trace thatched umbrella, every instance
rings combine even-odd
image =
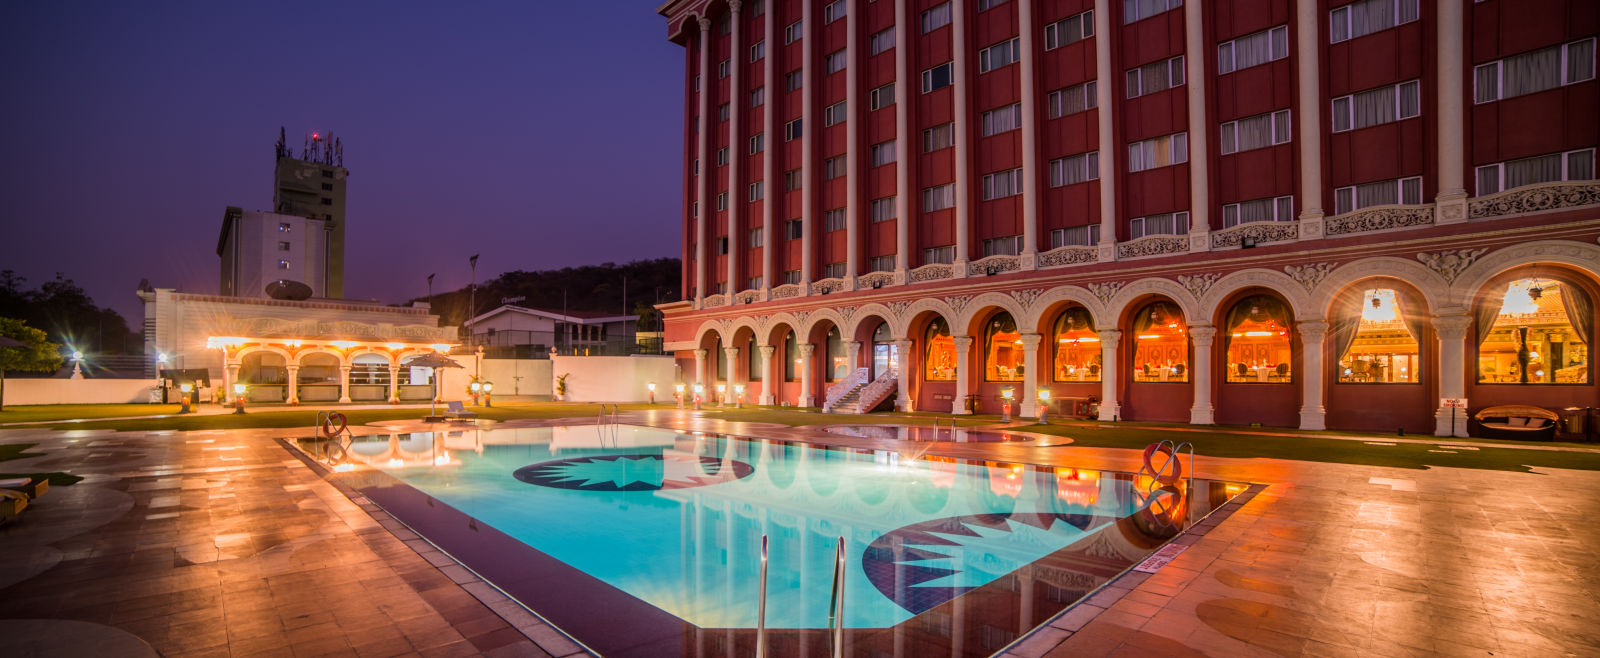
[[[433,352],[409,360],[404,364],[410,367],[447,368],[451,367],[462,368],[461,364],[438,352]],[[430,416],[436,416],[436,403],[438,395],[438,386],[439,376],[436,372],[432,378],[433,392],[430,402]]]

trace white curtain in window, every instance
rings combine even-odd
[[[1237,138],[1237,126],[1236,122],[1229,122],[1222,125],[1221,136],[1221,154],[1229,154],[1238,151]]]
[[[1477,168],[1477,193],[1479,196],[1497,193],[1500,191],[1499,180],[1499,165],[1492,165]]]
[[[1343,131],[1351,129],[1350,107],[1351,101],[1349,97],[1343,97],[1333,100],[1333,125],[1334,131]]]
[[[1291,132],[1290,113],[1287,109],[1273,113],[1273,143],[1285,143],[1289,141]]]
[[[1234,41],[1234,65],[1233,70],[1242,69],[1265,63],[1271,60],[1271,41],[1269,32],[1262,32],[1240,38]]]
[[[1401,202],[1407,204],[1418,204],[1422,203],[1421,178],[1409,178],[1401,180],[1402,191],[1401,196]]]
[[[1385,87],[1355,94],[1353,98],[1354,108],[1354,127],[1358,128],[1396,121],[1395,87]]]
[[[1386,29],[1395,25],[1395,0],[1368,0],[1351,5],[1351,16],[1350,21],[1353,37],[1372,33]]]
[[[1507,189],[1549,181],[1562,180],[1562,154],[1547,155],[1508,162],[1504,165],[1504,182]]]
[[[1289,221],[1293,219],[1292,202],[1292,197],[1286,196],[1275,199],[1276,211],[1276,221]]]
[[[1239,203],[1239,223],[1245,223],[1267,221],[1273,221],[1274,202],[1272,199],[1263,199],[1243,202]]]
[[[1499,62],[1478,66],[1475,70],[1475,103],[1490,102],[1499,99]]]
[[[1168,164],[1176,164],[1186,162],[1188,153],[1187,146],[1187,133],[1178,133],[1170,137],[1171,145],[1171,160]]]
[[[1341,188],[1335,191],[1335,214],[1341,214],[1349,212],[1355,209],[1353,203],[1354,190],[1350,188]]]
[[[1565,82],[1569,84],[1593,78],[1595,74],[1595,39],[1587,39],[1567,46],[1567,54],[1568,68]]]
[[[1514,97],[1560,86],[1562,81],[1561,72],[1561,47],[1555,47],[1505,58],[1502,62],[1503,76],[1503,97]]]
[[[1356,201],[1358,209],[1379,205],[1391,205],[1399,203],[1399,193],[1397,181],[1386,180],[1356,186]]]
[[[1591,180],[1596,178],[1594,170],[1594,150],[1584,150],[1567,154],[1567,171],[1566,180]]]
[[[1262,148],[1272,145],[1272,118],[1271,114],[1266,114],[1237,120],[1237,129],[1238,150],[1243,151]],[[1226,135],[1223,143],[1227,142]]]

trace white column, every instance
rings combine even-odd
[[[1467,337],[1472,320],[1468,315],[1448,315],[1433,318],[1433,326],[1440,342],[1440,363],[1439,394],[1441,398],[1465,398],[1465,385],[1468,374],[1465,358]],[[1440,406],[1436,411],[1436,436],[1467,437],[1468,424],[1465,410],[1450,409]]]
[[[907,274],[911,263],[910,225],[913,220],[911,178],[912,162],[909,96],[908,90],[918,79],[911,69],[909,53],[914,39],[912,30],[917,26],[907,20],[907,0],[896,0],[895,15],[896,44],[895,53],[896,173],[897,177],[896,198],[896,231],[897,249],[895,281],[902,284],[909,282]]]
[[[763,115],[765,119],[763,160],[764,168],[763,180],[764,190],[762,231],[763,240],[762,257],[762,285],[759,298],[764,301],[770,299],[770,290],[777,279],[774,251],[780,243],[777,234],[777,210],[779,195],[783,189],[779,185],[776,151],[782,142],[778,119],[779,79],[776,66],[781,41],[777,38],[776,13],[773,7],[765,11],[764,32],[765,48],[764,59],[764,87],[773,87],[764,91]]]
[[[911,372],[911,353],[915,343],[911,340],[895,340],[894,344],[898,354],[898,392],[895,409],[902,412],[908,412],[914,410],[910,394]]]
[[[956,252],[954,262],[955,278],[964,278],[970,254],[972,201],[970,192],[971,180],[970,164],[972,149],[970,133],[969,82],[967,71],[969,55],[967,43],[967,0],[952,0],[953,72],[954,126],[955,134],[954,147],[955,171],[955,212]]]
[[[770,406],[776,404],[775,390],[777,385],[774,374],[773,359],[776,350],[775,346],[763,345],[759,347],[762,368],[762,379],[763,389],[759,399],[759,404]]]
[[[801,282],[800,295],[810,295],[810,283],[815,279],[815,252],[816,202],[820,184],[815,159],[815,138],[819,128],[815,114],[816,88],[821,78],[813,72],[817,66],[816,47],[821,31],[814,8],[815,2],[807,1],[802,6],[802,102],[800,147],[802,154],[802,211]]]
[[[388,398],[390,403],[398,403],[398,382],[399,366],[392,363],[389,367],[389,393]]]
[[[1436,225],[1467,222],[1466,207],[1464,139],[1465,131],[1463,39],[1464,35],[1464,3],[1458,0],[1439,0],[1437,43],[1438,116],[1437,127],[1439,190],[1435,220]]]
[[[698,143],[698,154],[697,158],[699,174],[696,179],[697,195],[695,273],[695,308],[700,308],[707,289],[708,217],[711,205],[709,180],[713,179],[714,163],[710,158],[711,138],[711,101],[713,82],[711,64],[711,21],[702,17],[698,22],[700,30],[698,44],[700,51]]]
[[[226,401],[230,405],[234,397],[232,385],[239,380],[239,371],[242,364],[236,364],[225,365],[224,374],[224,380],[220,389],[223,393],[222,399]]]
[[[1102,354],[1102,388],[1099,421],[1111,421],[1120,418],[1120,407],[1117,397],[1120,373],[1117,356],[1118,346],[1122,332],[1115,330],[1102,330],[1097,333],[1101,340]]]
[[[964,400],[969,391],[971,382],[970,353],[974,339],[970,336],[953,336],[953,342],[956,353],[956,373],[957,377],[956,390],[952,400],[952,414],[961,415],[967,415],[972,413],[965,409]]]
[[[813,386],[813,355],[816,345],[808,343],[798,343],[797,346],[801,355],[800,374],[801,391],[798,404],[802,407],[816,407]]]
[[[1019,407],[1019,417],[1037,418],[1039,410],[1037,396],[1039,374],[1042,370],[1039,346],[1042,340],[1042,334],[1022,334],[1020,338],[1024,349],[1024,376]]]
[[[847,340],[841,342],[847,357],[847,372],[853,374],[856,369],[860,367],[860,350],[862,343],[859,341]]]
[[[1324,366],[1324,340],[1328,330],[1328,323],[1319,321],[1297,322],[1296,329],[1300,336],[1302,344],[1302,371],[1299,375],[1302,383],[1302,401],[1300,429],[1307,430],[1326,430],[1324,397],[1326,370]]]
[[[1189,0],[1185,5],[1185,55],[1188,110],[1188,135],[1190,186],[1190,252],[1209,251],[1210,212],[1211,206],[1209,191],[1209,136],[1213,132],[1207,114],[1206,96],[1207,80],[1205,63],[1211,60],[1207,53],[1215,51],[1206,47],[1203,33],[1202,0]]]
[[[1020,0],[1018,9],[1021,58],[1019,71],[1021,88],[1023,195],[1023,248],[1020,255],[1020,265],[1023,270],[1036,270],[1041,217],[1042,196],[1039,192],[1039,178],[1043,173],[1039,166],[1038,152],[1037,83],[1035,70],[1036,60],[1035,39],[1038,33],[1034,21],[1034,0]],[[1032,409],[1033,401],[1024,400],[1022,410]]]
[[[740,370],[737,365],[739,351],[739,347],[724,347],[724,381],[726,385],[723,394],[722,403],[727,404],[733,404],[736,397],[735,386],[741,382],[734,377]]]
[[[695,379],[694,384],[698,384],[704,386],[708,385],[707,374],[707,358],[709,354],[709,350],[705,349],[694,349],[695,361]],[[692,385],[690,394],[692,395]]]
[[[1296,0],[1295,30],[1298,44],[1296,55],[1297,107],[1293,120],[1298,123],[1298,136],[1295,148],[1299,155],[1300,175],[1300,240],[1319,239],[1323,236],[1324,209],[1322,196],[1324,185],[1322,173],[1322,129],[1321,110],[1323,106],[1320,77],[1320,47],[1327,39],[1326,33],[1319,29],[1319,18],[1322,13],[1317,0]]]
[[[743,290],[745,283],[740,277],[740,264],[745,237],[741,222],[742,211],[748,205],[748,192],[741,177],[742,164],[748,153],[748,139],[743,128],[742,117],[748,107],[749,100],[742,84],[744,64],[747,55],[742,39],[741,0],[728,0],[731,22],[729,118],[729,173],[727,227],[728,246],[726,280],[726,292],[730,305],[736,294]]]
[[[286,365],[287,381],[287,394],[286,403],[293,405],[299,405],[298,392],[298,376],[299,366],[295,364]]]
[[[348,363],[340,365],[340,392],[339,403],[350,403],[351,401],[349,394],[349,383],[351,367]]]
[[[1190,326],[1188,332],[1193,342],[1194,358],[1191,374],[1193,385],[1193,405],[1191,409],[1191,424],[1202,425],[1214,425],[1214,407],[1211,397],[1213,387],[1212,376],[1212,354],[1216,329],[1212,326]]]
[[[1113,114],[1116,107],[1113,91],[1117,79],[1112,69],[1112,53],[1109,35],[1111,34],[1111,0],[1095,0],[1094,18],[1095,24],[1097,117],[1098,121],[1098,158],[1101,169],[1099,178],[1101,231],[1098,255],[1099,262],[1110,262],[1116,260],[1117,212],[1117,192],[1115,183],[1123,145],[1116,143],[1113,130]],[[1102,402],[1102,410],[1108,408]]]
[[[856,278],[861,272],[859,257],[861,238],[861,218],[862,190],[864,182],[860,140],[861,128],[865,115],[861,110],[859,88],[862,63],[859,30],[862,20],[860,0],[848,0],[846,16],[847,26],[846,65],[846,171],[847,201],[845,206],[847,235],[846,273],[843,290],[855,290]]]

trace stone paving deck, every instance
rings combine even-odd
[[[119,433],[0,430],[0,443],[33,442],[44,456],[4,463],[4,471],[69,470],[87,478],[73,486],[53,488],[20,522],[0,532],[0,619],[65,619],[107,625],[134,634],[165,655],[566,655],[580,648],[376,509],[340,493],[271,439],[303,433],[290,430]],[[1154,575],[1128,574],[1011,647],[1015,656],[1175,655],[1526,656],[1600,655],[1600,499],[1600,473],[1545,468],[1529,473],[1444,469],[1415,470],[1274,460],[1198,458],[1198,476],[1269,484],[1223,520],[1182,537],[1190,548]],[[1138,470],[1137,451],[982,444],[942,448],[949,455],[1117,470]],[[801,430],[743,425],[663,410],[636,419],[667,426],[847,442]]]

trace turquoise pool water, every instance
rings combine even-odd
[[[1113,573],[1148,554],[1154,543],[1117,526],[1151,504],[1130,475],[1075,469],[916,458],[889,451],[860,451],[631,426],[576,426],[384,435],[357,439],[348,449],[349,461],[372,467],[552,557],[703,629],[755,627],[760,538],[770,536],[767,625],[772,628],[826,628],[836,540],[843,536],[846,546],[845,627],[888,628],[1067,548],[1083,545]]]

